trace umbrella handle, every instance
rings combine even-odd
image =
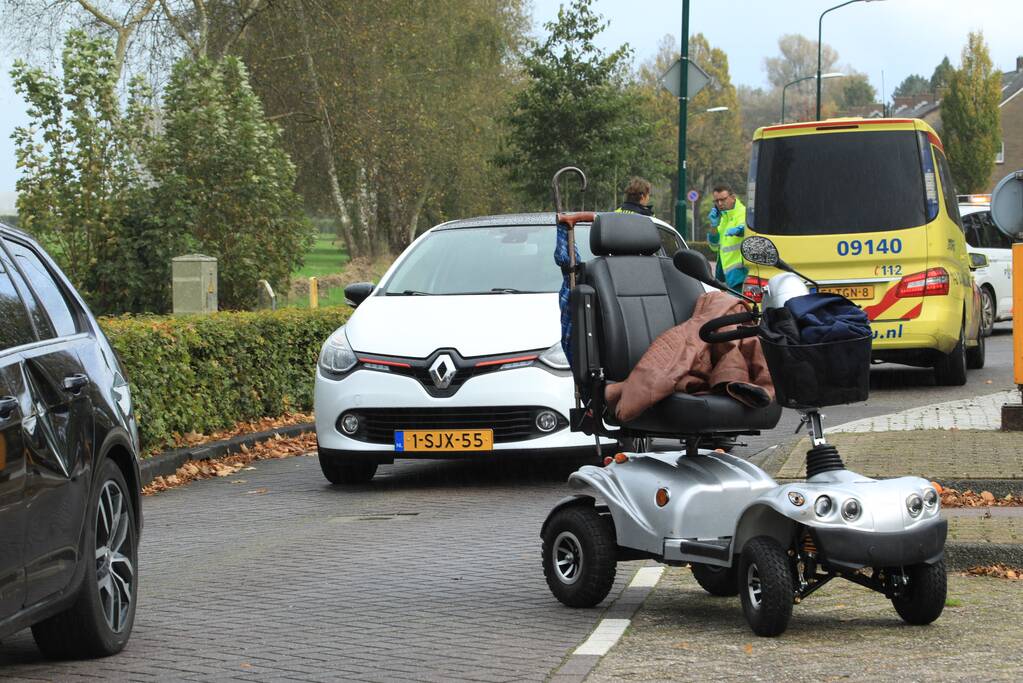
[[[571,166],[566,166],[557,171],[552,178],[552,185],[554,204],[556,212],[561,214],[563,209],[562,207],[559,186],[559,180],[560,176],[567,172],[574,172],[581,178],[582,191],[585,191],[587,187],[587,178],[583,171],[577,167]]]
[[[563,213],[558,212],[556,219],[557,223],[566,227],[568,238],[568,245],[570,272],[569,277],[569,283],[571,287],[575,287],[575,251],[574,228],[577,222],[587,222],[591,223],[595,220],[596,212],[585,212]]]

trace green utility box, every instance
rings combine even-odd
[[[199,254],[191,254],[172,258],[172,288],[173,310],[174,314],[193,313],[207,313],[216,312],[218,307],[217,288],[217,258]]]

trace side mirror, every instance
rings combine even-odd
[[[741,244],[741,251],[742,255],[745,260],[759,265],[775,267],[779,264],[781,260],[777,248],[771,240],[765,237],[759,236],[751,236],[744,239]]]
[[[700,252],[688,248],[677,251],[673,257],[673,264],[677,270],[705,284],[721,289],[721,283],[714,278],[707,258]]]
[[[368,282],[352,283],[344,288],[345,303],[355,308],[365,300],[372,292],[375,288],[375,284]]]
[[[989,259],[985,254],[972,252],[969,254],[970,258],[970,269],[975,270],[989,266]]]
[[[713,277],[709,262],[703,254],[697,251],[689,249],[680,249],[673,257],[673,263],[676,269],[702,283],[719,290],[730,293],[752,304],[757,303],[739,292],[734,291]]]

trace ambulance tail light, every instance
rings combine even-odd
[[[768,282],[766,279],[754,276],[748,276],[744,282],[742,292],[743,295],[757,302],[763,301],[764,289]]]
[[[900,281],[896,289],[896,298],[902,298],[924,296],[933,296],[948,295],[950,290],[950,278],[948,272],[943,268],[938,267],[905,276]]]

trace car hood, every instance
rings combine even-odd
[[[560,340],[560,314],[557,293],[538,294],[513,294],[438,296],[372,296],[366,299],[352,315],[345,329],[350,344],[355,352],[416,358],[425,358],[438,348],[453,348],[465,358],[547,348]]]

